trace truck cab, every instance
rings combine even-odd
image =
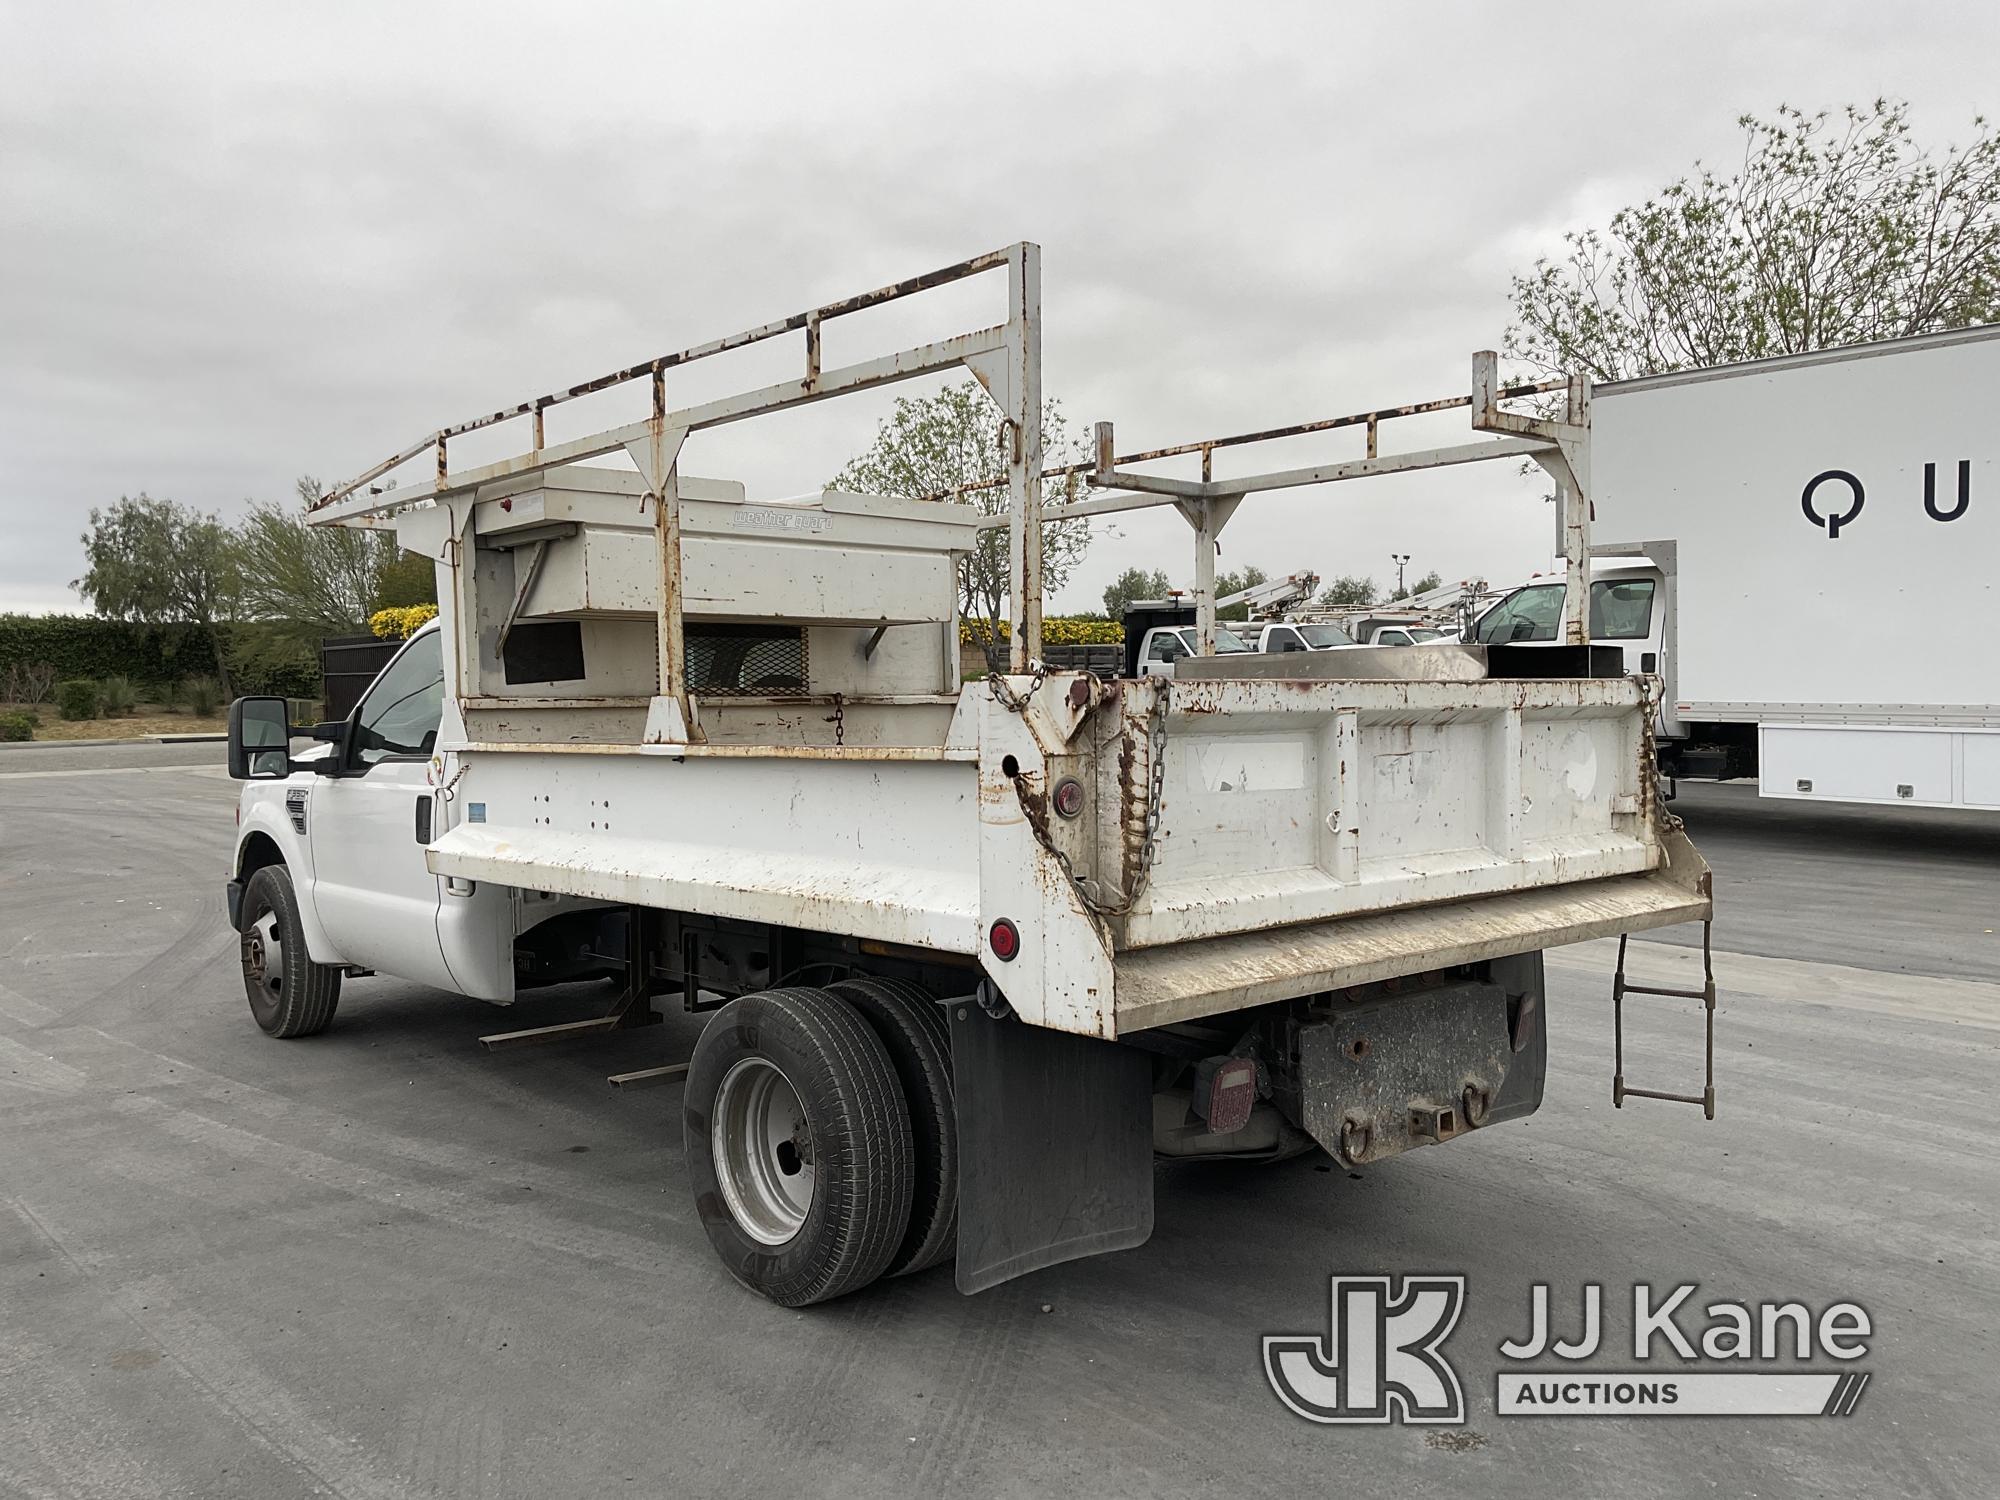
[[[415,632],[373,681],[346,719],[298,731],[284,725],[285,755],[279,760],[278,731],[268,718],[240,795],[237,847],[228,891],[232,920],[262,952],[262,977],[276,999],[284,983],[287,904],[305,940],[306,953],[289,956],[335,974],[374,970],[495,1002],[514,999],[515,900],[506,888],[447,880],[428,871],[426,856],[448,760],[436,753],[446,702],[441,630],[435,622]],[[295,758],[289,754],[289,740],[300,733],[321,742]],[[232,710],[240,725],[242,714],[281,700],[243,700]],[[275,895],[271,888],[280,875],[289,890]],[[260,870],[269,875],[249,894]]]
[[[1129,606],[1124,617],[1125,653],[1125,677],[1172,677],[1177,663],[1199,656],[1194,604],[1177,600],[1137,602]],[[1215,631],[1215,648],[1218,655],[1251,653],[1258,649],[1229,628],[1218,624]]]
[[[1248,622],[1231,627],[1235,633],[1249,644],[1252,650],[1262,653],[1275,654],[1345,649],[1358,645],[1354,637],[1339,625],[1329,621],[1280,621]]]
[[[1616,647],[1622,652],[1627,675],[1665,673],[1664,627],[1668,584],[1665,572],[1650,557],[1625,556],[1613,564],[1593,563],[1590,596],[1589,631],[1592,644]],[[1558,640],[1565,582],[1560,576],[1534,579],[1504,594],[1476,618],[1470,639],[1481,645],[1554,643]]]

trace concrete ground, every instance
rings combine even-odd
[[[1162,1169],[1154,1239],[1141,1250],[1057,1268],[968,1300],[941,1273],[898,1281],[810,1313],[775,1309],[736,1288],[711,1255],[684,1192],[675,1088],[614,1095],[603,1076],[685,1053],[689,1022],[539,1051],[483,1054],[481,1031],[574,1016],[601,994],[544,994],[509,1015],[386,979],[352,982],[325,1038],[276,1044],[249,1022],[221,904],[234,794],[214,745],[0,753],[0,1492],[36,1496],[1047,1494],[1757,1495],[1990,1495],[1996,1490],[2000,1162],[1992,1113],[2000,1015],[2000,824],[1940,815],[1836,811],[1758,802],[1744,788],[1692,788],[1678,806],[1718,870],[1718,1120],[1676,1104],[1610,1109],[1609,955],[1601,945],[1551,957],[1552,1064],[1546,1106],[1536,1118],[1350,1176],[1323,1163]],[[1876,1322],[1865,1402],[1846,1420],[1513,1419],[1493,1414],[1497,1343],[1525,1331],[1528,1285],[1546,1280],[1572,1320],[1577,1286],[1594,1280],[1619,1310],[1640,1278],[1734,1300],[1860,1301]],[[1259,1335],[1324,1330],[1331,1272],[1463,1272],[1470,1303],[1447,1348],[1467,1382],[1464,1429],[1313,1427],[1282,1410],[1260,1372]],[[1699,1079],[1698,1007],[1634,1000],[1626,1060],[1631,1082],[1684,1087]],[[1647,941],[1634,964],[1661,978],[1689,972],[1688,947]]]

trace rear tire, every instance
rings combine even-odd
[[[254,1020],[266,1034],[285,1040],[324,1032],[335,1016],[341,986],[342,970],[312,961],[307,947],[295,891],[285,866],[273,863],[257,870],[247,883],[242,904],[241,959],[247,1000]]]
[[[806,1306],[856,1291],[884,1273],[897,1254],[909,1224],[913,1171],[910,1122],[898,1077],[883,1044],[851,1004],[823,990],[791,987],[741,997],[717,1011],[694,1048],[684,1094],[685,1153],[696,1206],[712,1245],[731,1274],[752,1290],[784,1306]]]
[[[859,978],[831,986],[830,991],[852,1003],[886,1046],[901,1082],[911,1121],[915,1169],[909,1229],[885,1275],[895,1276],[922,1271],[955,1256],[958,1219],[958,1148],[948,1026],[941,1008],[927,991],[907,980]]]

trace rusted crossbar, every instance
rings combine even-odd
[[[989,252],[939,269],[630,366],[437,430],[323,495],[309,509],[322,510],[434,447],[437,454],[437,479],[441,488],[447,479],[446,452],[448,440],[527,415],[533,418],[534,450],[543,448],[543,415],[547,409],[641,379],[662,377],[664,371],[794,332],[805,332],[808,380],[819,374],[821,326],[828,321],[1008,265],[1013,252],[1012,247]]]

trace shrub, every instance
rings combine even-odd
[[[153,690],[155,699],[167,713],[179,712],[185,705],[184,685],[177,679],[170,679],[155,686]]]
[[[1043,644],[1048,645],[1121,644],[1124,638],[1122,624],[1102,617],[1083,616],[1079,617],[1046,617],[1043,622]],[[987,632],[986,621],[961,619],[960,638],[962,644],[981,644]],[[1010,622],[1004,620],[1000,622],[999,636],[1002,642],[1011,638]]]
[[[234,694],[314,698],[321,690],[320,667],[316,643],[300,634],[298,628],[275,622],[250,622],[231,627],[226,655]]]
[[[128,716],[137,705],[137,693],[130,679],[122,675],[114,675],[104,679],[100,687],[100,699],[106,717]]]
[[[79,721],[94,719],[98,716],[99,700],[99,685],[95,680],[78,678],[61,682],[57,689],[57,701],[59,713],[64,720]]]
[[[214,716],[221,707],[222,691],[219,683],[213,677],[197,676],[186,679],[182,686],[182,695],[194,716],[206,718]]]
[[[0,742],[20,742],[32,740],[35,723],[27,713],[12,712],[0,715]]]
[[[436,604],[419,604],[410,606],[385,608],[371,615],[368,623],[371,633],[378,638],[405,639],[438,615]]]
[[[0,700],[30,704],[38,704],[49,700],[58,674],[54,666],[46,661],[14,661],[0,668]]]
[[[42,697],[60,680],[121,674],[137,681],[158,681],[213,669],[215,633],[206,627],[183,624],[148,625],[89,616],[0,614],[0,681],[12,667],[45,673]]]

